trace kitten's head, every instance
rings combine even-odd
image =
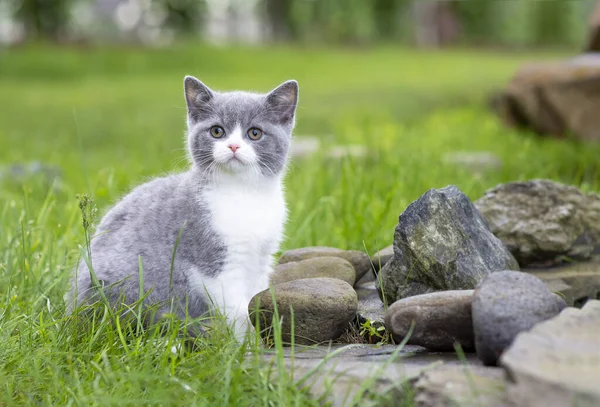
[[[193,165],[205,175],[221,172],[233,174],[268,177],[276,176],[284,170],[290,145],[298,96],[298,83],[292,80],[285,82],[266,95],[243,92],[215,92],[194,77],[186,76],[184,80],[184,87],[187,106],[188,146]]]

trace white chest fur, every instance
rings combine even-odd
[[[218,233],[226,247],[226,256],[223,270],[216,277],[203,280],[203,285],[210,295],[213,302],[225,313],[229,321],[245,325],[240,319],[246,317],[248,303],[255,294],[267,288],[272,265],[272,256],[277,250],[283,235],[283,229],[287,215],[281,182],[278,178],[270,182],[257,185],[237,181],[224,182],[215,187],[203,191],[202,199],[211,213],[212,228]]]

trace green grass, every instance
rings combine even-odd
[[[167,344],[156,344],[153,331],[132,337],[110,317],[80,326],[65,318],[63,298],[69,273],[85,242],[76,193],[92,195],[102,214],[109,205],[134,186],[154,176],[185,168],[183,141],[185,109],[181,86],[184,74],[194,74],[215,89],[251,89],[264,92],[292,77],[300,82],[297,134],[320,136],[324,144],[363,144],[371,151],[366,158],[328,160],[323,153],[291,164],[286,184],[290,216],[284,248],[321,244],[373,252],[391,243],[397,217],[407,205],[428,189],[454,184],[474,199],[496,183],[542,177],[579,185],[587,191],[600,191],[600,147],[536,137],[502,127],[484,106],[488,91],[501,87],[520,63],[532,59],[547,59],[554,55],[519,55],[464,51],[422,52],[392,48],[362,50],[269,48],[217,49],[188,44],[161,51],[126,48],[76,50],[36,45],[0,53],[0,166],[36,161],[60,167],[63,177],[51,184],[42,175],[15,179],[3,175],[0,186],[0,405],[310,405],[310,398],[295,387],[283,366],[264,367],[257,358],[244,356],[247,348],[236,346],[225,332],[206,338],[196,352],[181,351],[173,357]],[[443,154],[454,151],[491,151],[501,159],[503,168],[478,174],[442,162]]]

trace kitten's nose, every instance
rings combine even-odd
[[[239,145],[235,144],[229,144],[228,147],[234,154],[240,147]]]

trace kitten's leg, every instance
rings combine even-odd
[[[238,342],[243,342],[248,334],[253,332],[254,328],[250,322],[247,307],[248,306],[246,301],[242,301],[237,307],[228,308],[226,316],[228,325],[232,328],[235,337]]]

